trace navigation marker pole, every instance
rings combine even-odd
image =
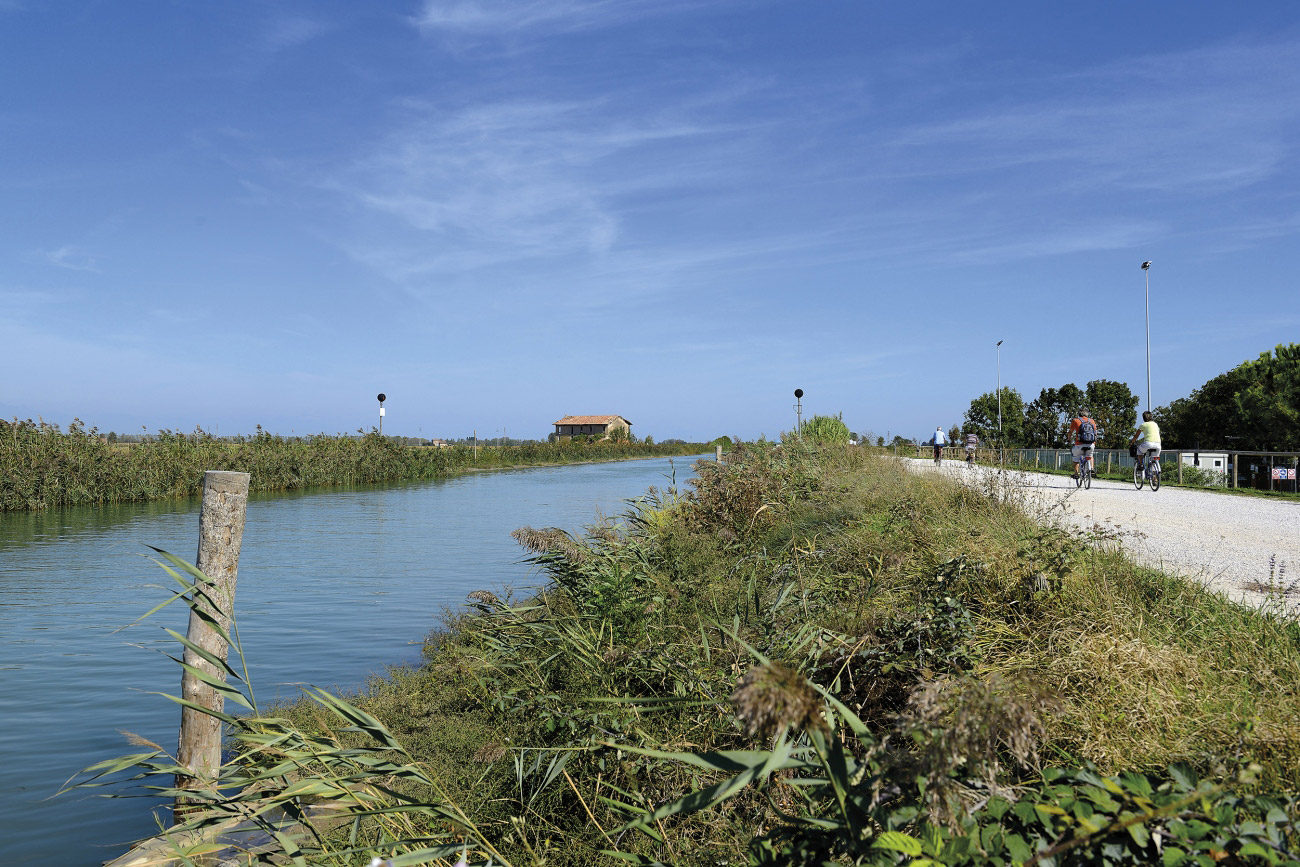
[[[794,407],[797,415],[797,425],[796,432],[798,437],[802,440],[802,414],[801,399],[804,393],[801,388],[797,388],[793,391],[796,398],[796,403]]]
[[[385,409],[383,405],[386,399],[386,395],[383,393],[378,394],[379,408],[379,434],[382,438],[382,429],[383,419],[385,415]]]

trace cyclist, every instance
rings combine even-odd
[[[975,432],[971,432],[966,435],[965,442],[966,461],[970,464],[974,463],[975,454],[979,443],[979,438]]]
[[[1093,453],[1099,437],[1098,424],[1081,409],[1070,423],[1069,432],[1073,444],[1071,450],[1074,466],[1073,478],[1078,479],[1080,472],[1080,464],[1086,452],[1091,474],[1095,476],[1095,465]]]
[[[1158,456],[1161,446],[1159,425],[1154,421],[1153,413],[1145,410],[1142,415],[1143,423],[1137,428],[1130,441],[1130,448],[1136,447],[1136,456],[1139,462],[1139,467],[1145,467],[1145,455],[1149,452],[1153,452]]]
[[[941,461],[942,449],[946,442],[946,436],[941,426],[937,426],[934,434],[932,440],[934,451],[934,459],[937,464]]]

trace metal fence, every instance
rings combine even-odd
[[[1283,452],[1162,449],[1161,456],[1166,481],[1189,482],[1214,486],[1300,493],[1300,452]],[[999,449],[979,448],[976,459],[985,463],[1002,463],[1028,469],[1066,470],[1072,465],[1072,455],[1070,449],[1053,449],[1015,448]],[[1096,449],[1094,453],[1094,464],[1099,473],[1131,471],[1136,460],[1124,449]],[[965,460],[964,447],[943,448],[943,458],[953,460]],[[917,457],[933,457],[932,446],[922,445],[916,449]]]

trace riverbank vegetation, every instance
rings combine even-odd
[[[248,471],[252,491],[284,491],[313,487],[438,478],[469,470],[697,454],[706,450],[704,444],[582,440],[482,447],[414,447],[373,432],[357,437],[341,436],[281,437],[261,430],[248,437],[218,438],[200,430],[189,434],[163,430],[142,442],[114,443],[76,420],[65,430],[44,422],[0,420],[0,511],[35,510],[68,505],[96,505],[194,496],[200,494],[204,470]]]
[[[547,579],[543,589],[515,597],[508,588],[481,588],[429,638],[421,668],[395,670],[347,701],[312,690],[296,705],[227,718],[238,756],[226,766],[206,821],[267,816],[266,809],[318,799],[334,807],[333,820],[270,845],[303,863],[356,864],[373,853],[402,864],[613,865],[1297,864],[1296,796],[1300,791],[1300,627],[1281,606],[1248,610],[1176,578],[1131,563],[1113,534],[1069,532],[992,480],[982,492],[931,474],[907,474],[896,461],[853,448],[814,450],[791,443],[737,444],[725,464],[701,463],[691,491],[651,491],[627,516],[575,538],[558,530],[521,528],[515,536]],[[176,767],[160,748],[149,747],[100,771],[131,769],[166,788]]]

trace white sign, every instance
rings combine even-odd
[[[385,415],[385,410],[384,406],[379,408],[379,413],[380,417],[384,417]]]

